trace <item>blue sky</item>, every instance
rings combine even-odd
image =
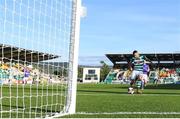
[[[144,53],[149,52],[151,53],[156,52],[180,52],[180,0],[83,0],[83,5],[87,7],[87,14],[86,18],[83,18],[81,22],[80,50],[80,56],[79,60],[80,64],[95,65],[99,63],[99,60],[103,60],[108,61],[104,56],[105,54],[110,53],[131,53],[135,49],[139,50],[139,51]]]
[[[83,5],[87,7],[87,17],[83,18],[81,22],[80,48],[79,59],[79,64],[90,65],[98,65],[101,60],[104,60],[109,63],[105,56],[108,53],[130,53],[135,49],[136,49],[143,53],[152,52],[150,53],[159,52],[180,52],[180,0],[83,0]],[[17,0],[13,2],[10,0],[0,0],[0,36],[2,36],[1,43],[8,44],[24,48],[61,55],[64,61],[68,61],[69,45],[70,34],[71,14],[71,2],[66,0],[55,1],[51,0],[46,2],[42,0]]]
[[[14,46],[22,48],[54,54],[61,56],[61,58],[56,60],[61,62],[64,61],[68,61],[69,59],[69,47],[71,24],[71,18],[72,12],[71,14],[72,1],[68,0],[14,0],[0,0],[0,37],[1,35],[0,43]]]

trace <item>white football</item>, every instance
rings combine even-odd
[[[129,87],[131,88],[128,88],[128,94],[134,94],[134,92],[133,88]]]

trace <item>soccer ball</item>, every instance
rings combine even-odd
[[[128,94],[134,94],[134,91],[132,87],[128,88]]]

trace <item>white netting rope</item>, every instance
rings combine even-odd
[[[0,26],[3,26],[0,30],[1,39],[0,40],[0,86],[0,118],[28,118],[41,117],[52,116],[57,113],[60,113],[65,111],[67,95],[68,77],[68,73],[69,69],[68,64],[70,51],[69,50],[71,26],[72,8],[72,0],[0,0]]]

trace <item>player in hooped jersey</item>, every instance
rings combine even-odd
[[[142,55],[142,56],[140,55],[138,51],[134,50],[136,51],[133,51],[133,56],[129,63],[130,63],[130,68],[132,71],[131,80],[130,87],[131,85],[131,89],[138,78],[142,77],[143,80],[144,77],[148,71],[147,72],[147,67],[148,67],[146,63],[148,61],[150,61],[147,57]],[[141,88],[143,88],[144,84],[144,81],[142,80],[143,82],[141,83],[143,83]]]

